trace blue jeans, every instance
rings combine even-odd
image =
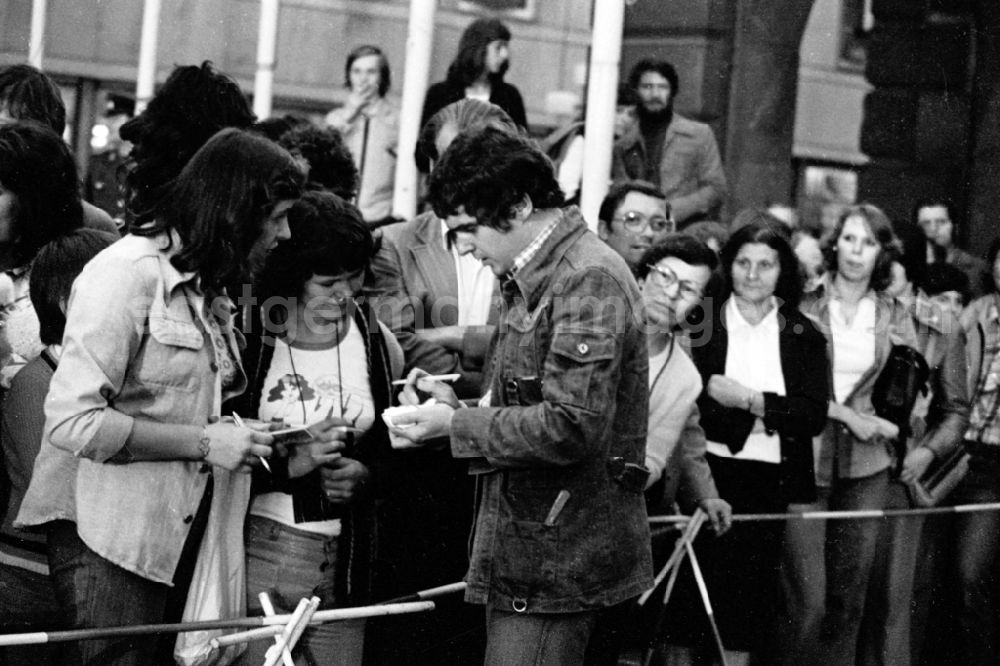
[[[67,615],[71,629],[140,624],[156,624],[168,621],[167,612],[172,590],[167,585],[150,581],[111,563],[88,548],[77,534],[75,522],[55,521],[49,525],[48,540],[50,569],[54,582],[57,601]],[[139,636],[119,639],[85,640],[71,645],[73,653],[68,663],[96,666],[111,664],[118,666],[142,666],[171,663],[175,634],[158,637]]]
[[[174,587],[154,582],[119,567],[94,552],[80,539],[74,521],[58,520],[47,524],[47,539],[50,573],[54,583],[56,599],[65,614],[67,625],[74,629],[98,627],[180,622],[207,520],[213,492],[213,483],[210,479],[193,520],[172,580]],[[68,646],[74,653],[66,663],[88,666],[133,666],[174,665],[173,652],[177,634],[162,634],[155,637],[144,636],[103,640],[85,640]]]
[[[263,517],[248,515],[246,530],[248,615],[263,614],[258,594],[267,591],[277,613],[291,613],[302,598],[312,597],[314,588],[323,583],[332,583],[336,564],[337,537],[325,537],[293,528]],[[331,666],[361,664],[365,631],[364,619],[329,623],[307,628],[293,652],[296,664]],[[240,663],[253,666],[264,663],[266,651],[273,641],[256,641],[250,644]]]
[[[959,587],[959,652],[955,663],[980,664],[997,663],[998,656],[997,609],[996,588],[998,580],[996,569],[998,551],[1000,547],[1000,511],[958,513],[954,518],[954,561]],[[1000,461],[973,456],[970,462],[970,471],[949,497],[949,505],[993,503],[1000,502]]]
[[[923,515],[891,517],[882,521],[877,541],[875,561],[869,584],[862,623],[858,664],[865,666],[910,666],[912,657],[911,636],[911,615],[914,611],[914,587],[918,558],[923,556],[921,535],[925,520]],[[910,509],[911,505],[905,485],[898,482],[891,482],[885,509]]]
[[[520,613],[500,610],[487,606],[486,611],[487,639],[485,666],[578,666],[584,663],[587,645],[598,618],[600,611],[591,611],[572,613]]]
[[[49,576],[8,564],[0,564],[0,632],[5,633],[61,629],[65,628],[61,620],[60,608],[56,602],[52,583]],[[47,646],[37,645],[0,649],[0,665],[32,664],[36,666],[60,665],[65,663],[66,657],[62,655],[62,646],[57,644]]]
[[[821,661],[839,666],[854,664],[856,648],[865,596],[873,563],[880,523],[877,519],[827,520],[791,520],[787,522],[782,560],[782,583],[785,615],[779,629],[780,658],[784,664],[799,664]],[[867,510],[884,508],[888,488],[888,472],[884,471],[871,476],[855,479],[836,479],[832,487],[819,487],[817,503],[805,505],[797,504],[789,507],[790,512],[837,510]]]

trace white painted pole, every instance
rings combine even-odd
[[[42,65],[44,53],[45,30],[46,24],[47,0],[33,0],[29,43],[28,64],[40,70],[42,69]]]
[[[409,220],[416,215],[418,174],[414,157],[414,152],[420,130],[420,120],[425,95],[429,82],[434,22],[437,0],[411,0],[410,7],[401,108],[397,158],[393,202],[393,215]]]
[[[254,84],[253,110],[259,121],[271,116],[273,95],[273,84],[276,54],[280,0],[261,0],[257,52],[257,67]]]
[[[153,96],[154,92],[157,61],[157,47],[161,0],[144,0],[144,6],[137,79],[136,86],[136,114],[141,113]]]
[[[586,110],[584,156],[584,169],[581,188],[581,210],[591,229],[596,231],[600,205],[609,188],[613,140],[614,117],[617,94],[618,72],[621,54],[625,0],[595,0],[592,42]]]

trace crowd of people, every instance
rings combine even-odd
[[[580,122],[540,140],[531,137],[520,92],[505,80],[512,33],[499,21],[481,18],[465,30],[446,79],[428,90],[415,158],[424,172],[424,211],[411,220],[394,219],[391,205],[399,111],[389,96],[391,64],[378,46],[352,49],[344,68],[347,100],[318,123],[292,116],[256,120],[237,82],[207,63],[176,67],[144,111],[119,127],[131,150],[114,153],[115,174],[89,178],[88,194],[108,200],[109,212],[83,201],[79,170],[64,140],[65,110],[52,79],[27,65],[0,69],[0,355],[2,474],[0,542],[0,632],[144,625],[293,611],[302,598],[318,596],[321,609],[360,606],[463,580],[465,593],[440,598],[432,612],[308,627],[292,653],[297,664],[615,664],[645,651],[664,664],[995,664],[1000,655],[996,563],[1000,542],[1000,512],[871,517],[881,509],[1000,503],[1000,240],[983,260],[957,247],[956,211],[944,198],[914,202],[913,220],[892,220],[872,203],[848,206],[831,229],[813,231],[787,207],[747,209],[722,222],[728,187],[712,129],[673,111],[681,77],[668,62],[638,61],[619,97],[611,186],[591,230],[576,205],[583,170]],[[270,642],[213,651],[188,634],[163,634],[4,648],[0,664],[263,664]],[[678,531],[650,530],[648,515],[680,513],[707,520],[666,601],[637,605],[673,547]],[[848,519],[807,521],[798,514],[827,510],[868,512]],[[931,626],[948,630],[949,641],[928,641]]]

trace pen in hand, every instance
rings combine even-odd
[[[245,428],[246,426],[241,418],[235,411],[232,415],[235,423],[238,427]],[[268,473],[273,473],[266,459],[260,456],[257,456],[261,463]]]

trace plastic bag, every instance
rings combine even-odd
[[[244,519],[249,505],[251,474],[231,473],[216,466],[214,472],[214,489],[205,534],[199,549],[198,557],[182,617],[183,622],[221,619],[246,616],[246,597],[244,531]],[[214,629],[202,631],[179,633],[175,644],[174,655],[176,663],[185,666],[228,665],[245,651],[245,644],[226,647],[220,650],[210,648],[210,640],[241,629]]]

